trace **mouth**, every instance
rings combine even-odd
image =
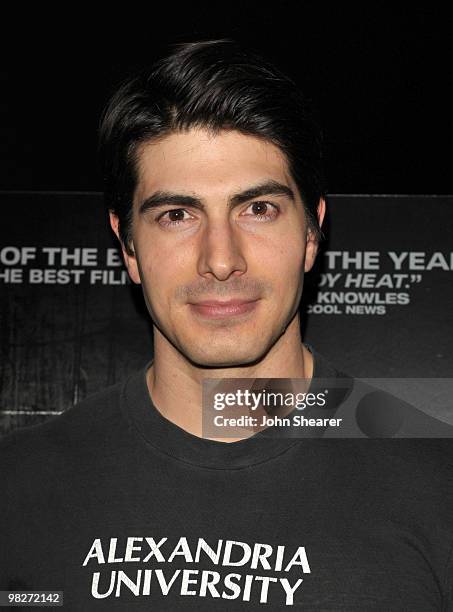
[[[195,303],[190,303],[189,306],[194,313],[205,318],[212,319],[216,319],[228,317],[232,317],[246,314],[252,312],[257,306],[259,299],[253,300],[236,300],[222,301],[208,300]]]

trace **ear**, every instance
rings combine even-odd
[[[305,272],[310,271],[315,261],[318,249],[318,242],[315,238],[312,231],[309,229],[307,233],[306,249],[305,258]],[[326,210],[326,204],[324,198],[321,197],[318,204],[317,211],[317,215],[319,226],[321,227],[323,222]]]
[[[132,249],[133,253],[132,255],[127,252],[124,245],[119,233],[119,219],[117,215],[113,212],[109,211],[110,224],[112,229],[117,237],[120,243],[122,251],[124,261],[131,279],[134,283],[139,284],[141,283],[135,251],[132,241]]]

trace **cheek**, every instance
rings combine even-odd
[[[183,251],[174,240],[162,238],[159,233],[151,226],[151,222],[147,222],[143,221],[135,226],[135,239],[139,253],[140,267],[143,274],[148,283],[157,286],[161,280],[164,282],[176,273],[176,275],[183,262]]]
[[[141,276],[143,288],[149,301],[153,308],[153,310],[161,316],[164,316],[176,307],[177,301],[175,301],[175,292],[178,287],[186,284],[193,279],[193,275],[188,274],[189,256],[185,255],[182,249],[178,251],[173,248],[167,251],[165,249],[157,248],[148,251],[145,256],[140,259]]]
[[[302,273],[304,264],[304,242],[300,236],[287,236],[284,241],[266,241],[256,250],[254,258],[256,262],[260,267],[264,274],[268,275],[273,277],[275,283],[281,286],[285,286],[289,279],[296,279],[300,277]]]

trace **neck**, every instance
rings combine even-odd
[[[242,365],[235,368],[205,368],[196,366],[188,360],[154,327],[154,360],[147,372],[147,384],[153,403],[163,416],[191,434],[202,437],[202,383],[205,378],[300,378],[311,379],[313,374],[313,357],[301,342],[299,316],[296,316],[283,334],[268,352],[262,360],[251,365]],[[237,440],[229,438],[222,441],[233,442]]]

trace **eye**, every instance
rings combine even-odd
[[[192,218],[186,210],[181,208],[182,209],[174,209],[167,211],[159,216],[157,220],[161,225],[166,226],[175,226],[185,222]],[[185,218],[185,214],[189,215],[188,218]]]
[[[247,211],[251,210],[251,214],[246,214],[243,216],[253,217],[260,221],[269,221],[277,217],[279,213],[279,209],[277,205],[266,201],[254,201],[247,207]]]

